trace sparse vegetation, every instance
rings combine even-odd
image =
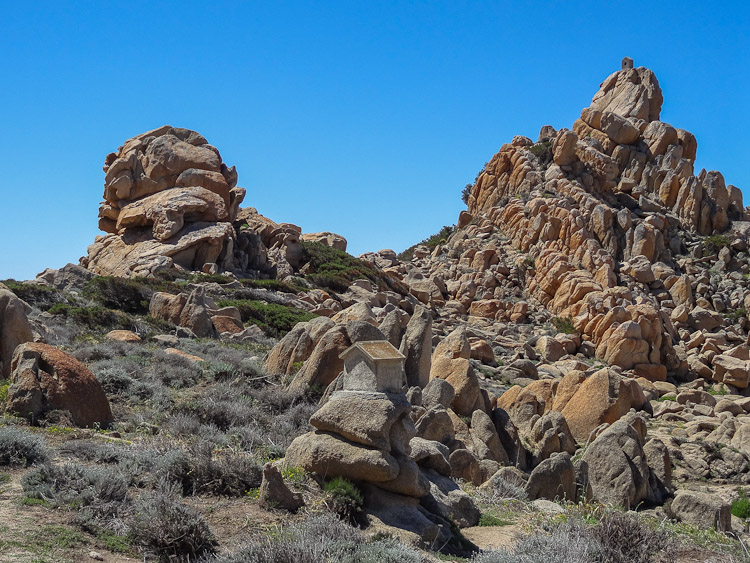
[[[219,307],[235,307],[239,309],[243,322],[257,325],[267,334],[274,336],[281,336],[292,329],[299,322],[305,322],[315,318],[315,314],[288,306],[254,300],[244,300],[225,299],[218,302]]]
[[[343,520],[347,522],[356,522],[358,514],[361,510],[363,499],[361,492],[352,482],[342,477],[337,477],[324,484],[324,490],[327,495],[329,508]]]
[[[740,518],[745,519],[750,518],[750,502],[744,489],[740,488],[738,491],[738,498],[733,501],[731,507],[731,514]]]
[[[456,225],[450,226],[443,226],[440,231],[426,238],[419,243],[408,248],[402,252],[397,256],[400,261],[408,261],[412,259],[417,246],[426,246],[428,249],[433,250],[439,245],[445,244],[450,236],[456,231]]]
[[[556,330],[560,333],[567,334],[576,334],[577,332],[574,325],[572,320],[568,317],[554,317],[551,321]]]
[[[704,251],[704,254],[716,254],[723,248],[729,246],[730,242],[729,238],[727,236],[718,234],[706,236],[702,241],[702,247]]]
[[[28,466],[43,463],[49,458],[49,450],[43,437],[22,429],[14,427],[0,427],[0,466],[4,465],[19,466]]]

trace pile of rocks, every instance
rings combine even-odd
[[[412,420],[412,407],[402,390],[405,382],[404,363],[405,357],[386,340],[356,342],[341,354],[344,365],[339,387],[309,421],[316,430],[295,439],[286,451],[285,463],[302,468],[326,478],[341,476],[360,484],[365,494],[367,514],[386,525],[417,534],[422,542],[430,545],[450,538],[448,518],[464,526],[477,524],[478,512],[469,499],[445,474],[449,472],[447,461],[438,448],[432,447],[427,440],[418,440],[412,448],[417,431]]]
[[[150,276],[170,268],[209,272],[224,271],[244,275],[259,275],[286,277],[299,269],[301,256],[300,240],[313,240],[345,251],[347,239],[329,232],[303,235],[297,225],[275,223],[259,214],[252,208],[239,210],[247,191],[237,185],[238,175],[235,166],[229,167],[223,162],[219,151],[197,132],[166,125],[128,139],[117,151],[108,155],[105,160],[104,200],[99,208],[99,228],[109,234],[97,238],[81,261],[82,265],[97,274],[125,277]]]

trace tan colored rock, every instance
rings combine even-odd
[[[393,480],[398,476],[400,469],[398,462],[388,453],[354,443],[326,432],[314,431],[295,438],[286,451],[285,463],[328,478],[340,476],[356,481],[380,482]]]
[[[299,369],[301,365],[312,353],[314,348],[326,332],[334,327],[334,322],[326,317],[318,317],[305,323],[299,323],[276,344],[269,353],[265,365],[267,371],[271,374],[277,375],[284,374],[291,374],[294,369]]]
[[[401,344],[400,351],[406,357],[405,366],[407,385],[425,387],[429,381],[432,349],[432,315],[428,309],[418,306],[408,323]]]
[[[131,331],[127,330],[113,330],[106,334],[106,338],[110,340],[125,342],[140,342],[141,338],[135,333]]]
[[[29,417],[35,422],[51,410],[61,410],[70,412],[72,421],[76,426],[91,427],[95,425],[107,426],[114,421],[109,403],[103,389],[92,373],[82,364],[72,357],[52,346],[40,343],[26,343],[17,347],[12,362],[12,382],[8,391],[8,410],[24,417]]]
[[[28,304],[19,298],[4,285],[0,283],[0,373],[3,379],[10,379],[11,371],[11,364],[16,347],[22,344],[33,340],[32,329],[27,317],[31,310]]]
[[[295,389],[305,388],[315,385],[326,387],[341,373],[344,367],[344,361],[339,357],[351,344],[345,327],[335,326],[327,331],[315,346],[310,356],[295,377],[291,385]]]
[[[390,434],[393,424],[405,417],[411,412],[411,407],[403,394],[363,393],[355,393],[344,391],[337,391],[310,419],[310,424],[318,430],[337,434],[353,442],[391,452]]]
[[[163,350],[167,354],[178,356],[186,359],[194,363],[201,363],[205,361],[202,357],[196,355],[192,355],[175,348],[167,348]]]
[[[602,83],[591,104],[592,109],[603,111],[609,111],[625,118],[630,117],[651,121],[659,119],[663,98],[660,86],[653,72],[643,67],[635,69],[623,69],[612,74]]]
[[[608,368],[604,368],[589,376],[581,385],[562,410],[562,414],[565,418],[576,441],[581,444],[585,444],[593,430],[603,423],[613,423],[622,417],[632,408],[640,409],[646,400],[637,382],[622,377]]]
[[[305,233],[301,235],[300,240],[307,242],[317,242],[341,251],[346,251],[347,247],[347,239],[341,235],[329,232],[321,232],[317,233]]]
[[[623,117],[615,113],[608,111],[604,111],[601,115],[599,129],[607,135],[615,144],[631,144],[638,140],[640,132],[632,123]]]
[[[302,495],[291,491],[284,482],[281,473],[271,462],[264,464],[263,471],[263,475],[259,493],[259,505],[267,509],[281,508],[294,513],[305,505]]]
[[[658,121],[651,121],[646,128],[643,134],[644,140],[647,144],[650,155],[653,157],[665,154],[669,146],[677,143],[678,139],[677,132],[673,127],[668,124]]]
[[[568,166],[577,160],[576,151],[576,144],[578,141],[578,137],[574,132],[564,129],[559,131],[553,146],[553,159],[556,164],[560,166]]]
[[[714,368],[713,379],[741,389],[747,388],[750,375],[750,369],[748,361],[740,359],[727,355],[720,354],[713,357],[712,361]]]

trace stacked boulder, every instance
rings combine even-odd
[[[446,457],[439,445],[432,446],[427,440],[417,441],[412,451],[411,443],[417,434],[412,418],[412,407],[402,390],[405,382],[404,356],[386,340],[356,342],[340,355],[345,365],[338,388],[309,420],[315,430],[296,438],[286,451],[285,463],[302,468],[325,478],[344,477],[361,485],[365,493],[367,514],[388,526],[415,533],[425,543],[444,541],[449,526],[446,517],[461,525],[474,525],[480,516],[470,500],[445,474],[449,473]]]
[[[246,191],[236,186],[237,171],[224,165],[217,149],[195,131],[166,125],[129,139],[116,153],[110,153],[105,160],[105,177],[104,198],[99,211],[99,227],[109,234],[100,238],[90,247],[83,265],[98,274],[128,277],[134,275],[149,275],[176,265],[189,270],[201,270],[205,264],[217,264],[231,270],[235,235],[232,224]]]
[[[105,163],[104,199],[99,210],[99,228],[108,234],[97,238],[80,264],[97,274],[125,277],[151,276],[170,268],[209,272],[224,271],[244,275],[290,275],[301,266],[301,229],[295,225],[274,223],[251,208],[239,210],[247,191],[237,185],[238,175],[235,166],[229,167],[223,162],[219,151],[200,134],[192,130],[166,125],[128,139],[117,151],[106,156]],[[306,240],[313,240],[337,248],[346,249],[346,240],[339,235],[325,232],[308,235]]]

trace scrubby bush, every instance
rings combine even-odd
[[[143,493],[135,502],[134,515],[130,521],[130,532],[134,542],[164,562],[194,562],[203,556],[214,552],[216,543],[215,538],[206,521],[200,513],[180,501],[172,487],[163,484],[157,491]]]
[[[456,230],[456,226],[443,226],[440,231],[426,238],[419,243],[408,248],[402,252],[397,256],[400,261],[408,261],[412,259],[414,251],[417,246],[425,246],[431,250],[433,250],[439,245],[445,244],[449,238]]]
[[[49,457],[49,453],[46,442],[43,437],[15,427],[0,427],[0,465],[13,465],[28,466],[46,462]]]
[[[665,563],[674,560],[670,538],[666,532],[648,525],[635,516],[618,511],[611,510],[604,513],[597,524],[591,529],[592,536],[600,543],[604,560],[613,563],[650,563],[661,562]]]
[[[151,296],[155,291],[148,285],[148,281],[136,278],[128,278],[105,276],[97,276],[90,280],[82,292],[84,296],[104,307],[134,314],[147,314]]]
[[[716,254],[723,248],[729,246],[730,242],[729,238],[727,236],[719,234],[716,234],[705,237],[702,242],[702,247],[704,251],[704,254]]]
[[[576,330],[572,320],[568,317],[552,317],[552,323],[555,328],[559,333],[568,334],[574,334],[578,332]]]
[[[45,311],[49,309],[52,305],[59,303],[64,303],[67,301],[62,292],[52,287],[32,282],[30,283],[20,282],[11,279],[0,281],[18,297],[29,304],[36,306]]]
[[[738,491],[738,498],[733,501],[731,507],[731,511],[732,515],[736,516],[743,519],[746,519],[750,517],[750,502],[744,489],[740,488]]]
[[[240,312],[243,322],[257,325],[267,334],[274,336],[282,336],[293,328],[299,322],[306,322],[318,316],[312,313],[284,305],[255,300],[243,299],[224,299],[217,302],[220,307],[236,307]]]
[[[103,330],[124,329],[129,329],[132,321],[126,314],[96,305],[91,307],[75,306],[65,303],[59,303],[52,306],[48,311],[51,315],[60,315],[93,329]]]
[[[45,464],[33,469],[23,476],[21,483],[27,497],[44,500],[55,506],[70,506],[79,507],[112,502],[122,502],[126,499],[128,483],[124,475],[115,469],[105,468],[90,468],[72,463],[60,465]]]
[[[538,532],[525,537],[518,542],[512,550],[487,551],[475,556],[472,560],[475,563],[537,563],[541,561],[548,563],[600,563],[601,547],[581,522],[570,522],[554,527],[550,534]]]
[[[362,493],[354,483],[342,477],[337,477],[325,483],[324,488],[327,498],[326,502],[328,507],[345,522],[355,523],[361,509],[363,502]]]
[[[249,490],[260,486],[262,478],[261,468],[253,458],[246,454],[227,453],[214,457],[212,444],[202,442],[193,445],[187,449],[179,449],[170,451],[161,456],[157,462],[154,471],[159,478],[179,485],[183,495],[188,495],[205,493],[229,496],[242,496]]]
[[[290,285],[282,281],[274,279],[242,279],[240,281],[243,286],[258,289],[266,289],[270,291],[276,291],[286,293],[295,294],[299,291]]]

